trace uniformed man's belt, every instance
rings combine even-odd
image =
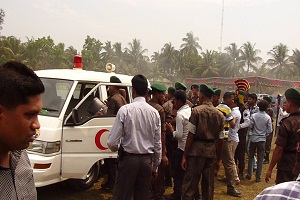
[[[127,156],[148,156],[153,155],[151,153],[143,154],[127,153],[129,152],[124,151],[124,155]]]
[[[295,150],[285,150],[282,152],[287,153],[291,153],[296,154],[298,152]]]
[[[208,139],[194,138],[194,141],[199,141],[205,143],[213,143],[216,141],[214,140]]]

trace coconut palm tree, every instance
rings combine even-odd
[[[206,50],[205,54],[204,52],[201,53],[202,57],[202,59],[200,63],[199,68],[196,68],[195,71],[201,70],[201,77],[210,77],[219,76],[219,70],[215,61],[215,56],[214,58],[215,51],[211,50],[210,51]]]
[[[104,43],[106,44],[104,45],[102,50],[104,50],[101,54],[101,58],[102,58],[104,63],[110,62],[114,62],[112,61],[115,55],[114,49],[113,46],[112,46],[110,41],[108,41]]]
[[[268,52],[268,54],[271,58],[267,60],[267,64],[273,68],[269,71],[272,73],[275,73],[276,77],[277,78],[282,79],[288,73],[284,73],[287,69],[290,73],[292,71],[291,67],[292,67],[289,62],[289,58],[288,53],[289,50],[287,46],[281,43],[280,44],[275,46],[273,49]]]
[[[101,56],[100,54],[103,48],[103,43],[96,39],[89,36],[88,35],[83,46],[82,54],[83,60],[83,68],[85,69],[99,71],[105,71],[105,64],[101,58]]]
[[[125,52],[127,56],[127,63],[133,67],[134,68],[138,69],[138,72],[142,73],[146,66],[146,62],[149,61],[149,57],[142,55],[148,51],[147,49],[143,49],[141,45],[140,40],[134,39],[133,39],[132,43],[129,43],[129,48],[125,48]]]
[[[256,69],[256,63],[258,62],[262,62],[262,58],[257,55],[261,52],[260,51],[259,49],[255,49],[255,44],[253,45],[249,42],[245,43],[244,43],[241,48],[241,59],[244,63],[247,68],[246,75],[246,77],[249,73],[251,67],[253,70]]]
[[[294,55],[290,56],[290,60],[293,66],[293,70],[295,74],[298,74],[298,81],[300,78],[300,51],[298,49],[294,49],[296,50],[293,50],[293,54]]]
[[[67,65],[69,68],[73,68],[74,60],[73,60],[75,55],[78,55],[78,51],[72,46],[70,46],[65,50],[65,54],[67,61]]]
[[[187,37],[186,38],[182,38],[182,40],[184,43],[180,46],[182,51],[185,53],[190,52],[197,54],[198,54],[198,49],[202,50],[202,48],[197,41],[200,39],[198,37],[194,37],[193,32],[190,32],[186,34]]]
[[[24,44],[21,43],[21,40],[13,36],[5,37],[6,36],[1,36],[0,41],[0,48],[1,58],[1,62],[5,62],[11,60],[13,60],[25,63],[28,61],[25,58],[25,48]]]
[[[163,72],[165,73],[167,72],[169,74],[174,72],[175,68],[175,64],[177,53],[177,52],[174,47],[171,43],[166,43],[162,49],[160,50],[162,51],[161,56],[161,63],[163,68]]]
[[[223,74],[226,76],[230,77],[234,77],[239,74],[239,72],[242,68],[242,62],[240,58],[241,50],[241,49],[237,47],[236,43],[231,43],[230,46],[224,48],[226,52],[224,60],[225,64],[222,68]]]

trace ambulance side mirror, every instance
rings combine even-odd
[[[72,111],[72,117],[74,124],[75,125],[79,123],[79,119],[78,110],[75,108],[73,108]]]

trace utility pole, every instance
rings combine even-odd
[[[220,44],[219,51],[222,52],[222,46],[223,32],[223,26],[224,12],[224,0],[222,0],[222,10],[221,25],[221,29]]]

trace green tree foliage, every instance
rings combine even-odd
[[[145,72],[147,64],[147,63],[149,60],[149,58],[148,57],[144,55],[148,50],[143,48],[141,45],[140,40],[135,39],[134,38],[132,42],[128,44],[130,46],[127,48],[125,48],[125,57],[127,63],[133,67],[131,68],[137,69],[138,72],[141,73]]]
[[[237,45],[236,43],[231,43],[230,46],[226,47],[225,48],[226,53],[224,54],[223,55],[224,63],[221,67],[223,72],[223,75],[227,77],[234,77],[239,75],[243,69],[241,58],[241,50]]]
[[[298,49],[294,49],[296,50],[293,50],[293,54],[290,58],[291,63],[293,68],[292,71],[292,73],[296,72],[298,72],[298,74],[296,73],[294,74],[297,75],[297,80],[300,80],[300,51]]]
[[[6,62],[10,60],[13,60],[21,62],[27,63],[27,62],[24,55],[25,53],[25,49],[24,44],[21,43],[20,39],[18,39],[13,36],[5,37],[6,36],[1,36],[0,41],[0,57],[1,63]]]
[[[267,60],[268,65],[272,67],[273,68],[269,71],[272,73],[276,72],[275,73],[277,78],[281,79],[288,75],[288,73],[292,71],[289,61],[288,51],[289,51],[287,46],[281,43],[280,44],[275,46],[272,50],[268,52],[268,54],[271,58]]]
[[[217,77],[215,76],[232,77],[257,76],[294,80],[300,80],[300,53],[298,49],[292,50],[293,55],[289,55],[289,50],[287,46],[283,44],[276,45],[273,49],[268,52],[269,59],[264,63],[260,56],[260,50],[255,48],[255,44],[247,42],[240,46],[235,43],[231,43],[225,48],[225,52],[221,52],[210,50],[199,53],[202,49],[198,42],[199,38],[194,36],[192,32],[188,32],[186,37],[182,38],[183,43],[181,44],[180,49],[176,49],[171,43],[165,43],[161,49],[151,55],[151,61],[146,54],[147,50],[142,47],[140,40],[134,38],[125,48],[118,42],[113,44],[109,40],[103,43],[98,39],[87,36],[84,42],[81,53],[72,46],[66,47],[64,43],[55,43],[53,39],[49,36],[35,39],[30,37],[24,42],[13,36],[0,36],[0,64],[12,60],[22,61],[35,70],[41,69],[62,68],[72,68],[74,55],[80,54],[83,59],[83,68],[87,70],[105,71],[105,65],[109,62],[116,66],[116,72],[124,74],[133,75],[140,73],[145,75],[150,79],[157,81],[161,81],[167,79],[173,82],[180,81],[184,82],[185,78]]]
[[[261,50],[255,49],[255,44],[253,45],[249,42],[245,43],[244,43],[241,48],[241,59],[244,63],[247,68],[246,75],[246,77],[249,73],[251,67],[254,71],[256,69],[256,65],[257,63],[262,61],[262,58],[257,55],[261,52],[259,51]]]
[[[185,53],[187,52],[191,52],[197,54],[198,54],[198,49],[202,50],[202,48],[197,41],[200,39],[198,37],[194,37],[193,32],[190,32],[186,34],[187,37],[186,38],[182,38],[183,43],[184,42],[181,46],[181,50]]]
[[[207,49],[205,53],[203,52],[201,53],[202,57],[202,59],[200,63],[200,69],[201,77],[206,77],[204,78],[211,77],[215,77],[219,76],[219,70],[217,66],[216,59],[216,55],[215,57],[216,52],[212,50],[208,51]]]
[[[89,36],[88,35],[83,46],[82,54],[83,60],[83,68],[87,70],[90,70],[101,71],[105,70],[105,64],[107,63],[104,63],[101,57],[101,52],[103,48],[103,43],[102,43],[98,40]]]

